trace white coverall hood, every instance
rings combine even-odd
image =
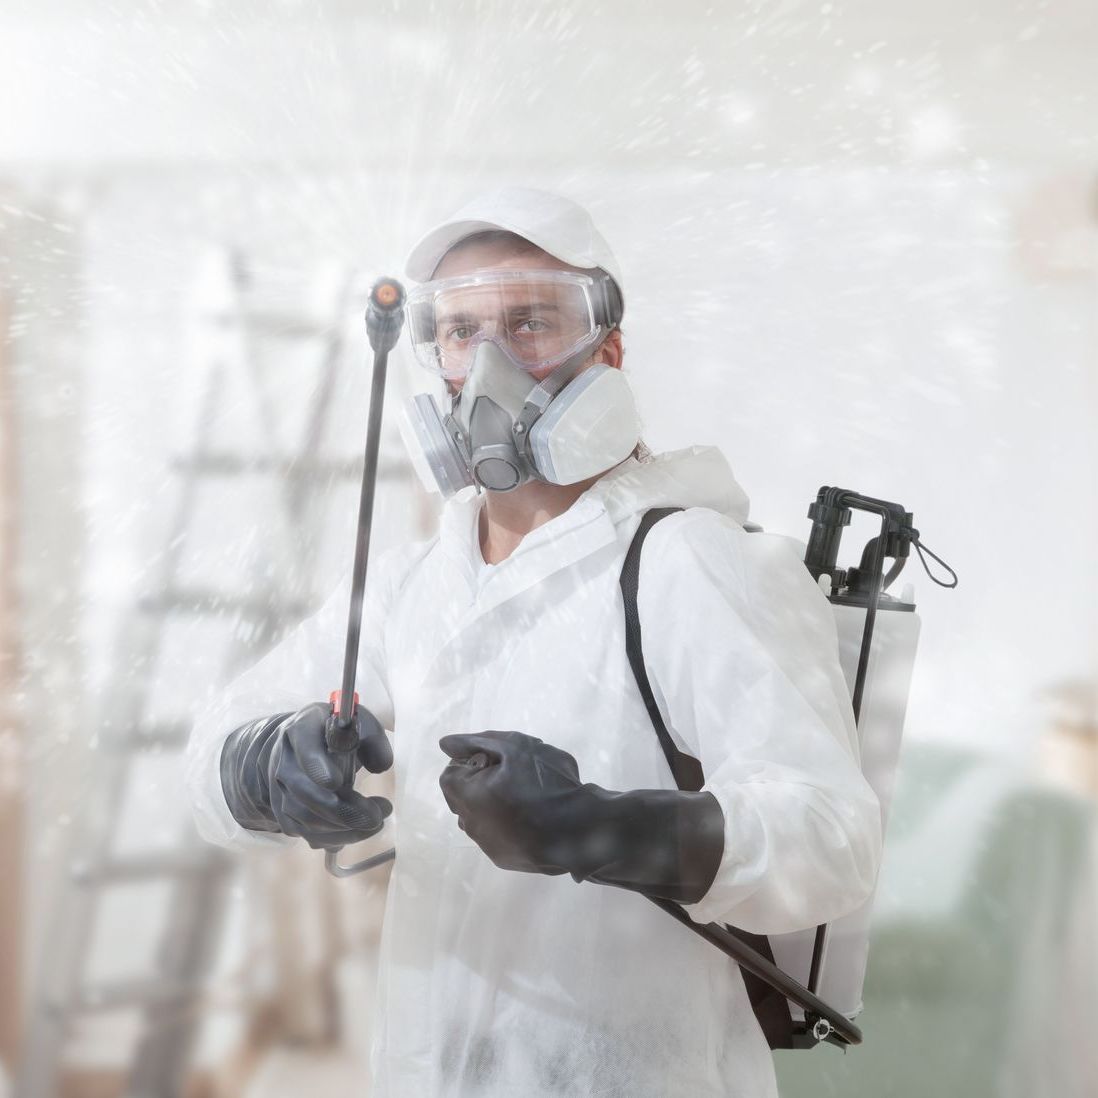
[[[507,560],[485,566],[475,532],[481,498],[464,494],[448,502],[437,539],[387,554],[371,565],[358,682],[362,702],[393,732],[396,782],[391,837],[398,852],[388,890],[379,972],[371,1098],[590,1095],[648,1098],[776,1098],[773,1063],[735,965],[634,892],[560,877],[502,871],[460,830],[437,781],[447,760],[437,741],[448,733],[517,729],[574,755],[582,779],[612,790],[675,788],[627,660],[619,572],[642,511],[663,504],[688,508],[653,527],[642,556],[638,604],[652,689],[674,740],[698,760],[726,818],[725,850],[711,889],[689,911],[697,922],[725,921],[753,932],[778,933],[814,926],[857,908],[872,889],[880,853],[880,808],[857,763],[853,720],[830,607],[787,539],[743,531],[748,502],[718,450],[700,448],[624,463],[607,473],[566,512],[528,534]],[[213,842],[272,846],[297,840],[243,831],[227,813],[216,764],[223,739],[243,721],[325,698],[341,662],[347,598],[344,585],[319,612],[232,686],[195,726],[186,769],[199,828]]]

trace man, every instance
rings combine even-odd
[[[384,922],[373,1094],[396,1096],[770,1096],[776,1093],[771,1059],[736,966],[635,892],[679,900],[697,922],[724,921],[755,933],[779,933],[816,925],[858,907],[872,889],[881,849],[879,807],[857,764],[853,722],[829,606],[786,540],[743,531],[748,502],[716,449],[695,449],[652,457],[644,451],[622,373],[622,278],[611,251],[582,209],[555,195],[510,188],[478,200],[426,236],[410,255],[409,329],[418,359],[445,379],[445,406],[420,401],[418,430],[427,464],[449,499],[437,539],[387,555],[372,568],[359,670],[361,763],[373,771],[388,767],[395,747],[395,861]],[[375,833],[389,803],[355,793],[324,751],[324,692],[339,661],[347,594],[343,591],[235,685],[195,732],[187,766],[201,831],[211,841],[339,846]],[[627,661],[619,571],[643,513],[661,505],[685,508],[653,526],[641,558],[638,604],[651,689],[677,748],[700,762],[706,781],[699,792],[678,790]]]

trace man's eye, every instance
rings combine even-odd
[[[452,340],[463,341],[471,338],[474,333],[474,329],[470,326],[455,326],[447,330],[447,338]]]
[[[522,334],[539,334],[549,329],[549,324],[540,318],[532,317],[520,323],[517,327],[517,331]]]

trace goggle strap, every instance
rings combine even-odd
[[[618,327],[622,319],[623,309],[620,292],[614,279],[605,271],[595,281],[597,288],[595,296],[595,322],[608,331]]]

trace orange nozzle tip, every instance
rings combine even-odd
[[[383,307],[390,307],[398,303],[400,296],[400,290],[398,286],[390,282],[382,282],[374,289],[374,297],[377,303]]]

